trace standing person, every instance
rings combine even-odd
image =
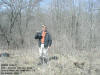
[[[35,36],[35,39],[38,39],[39,52],[41,63],[40,61],[41,64],[46,63],[47,63],[48,59],[47,61],[48,54],[48,50],[50,47],[52,43],[52,41],[51,36],[47,30],[47,29],[46,25],[42,25],[42,31],[41,32],[37,32]]]

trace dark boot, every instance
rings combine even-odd
[[[45,57],[40,57],[39,60],[40,58],[40,63],[39,61],[38,65],[41,65],[45,63],[46,65],[48,61],[49,60]]]
[[[43,57],[39,57],[40,60],[39,61],[38,65],[42,65],[43,63]]]
[[[44,62],[45,63],[47,64],[48,60],[45,56],[43,60]]]

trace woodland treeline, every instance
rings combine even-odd
[[[46,1],[44,0],[0,0],[0,48],[3,49],[12,49],[29,48],[33,48],[37,45],[37,41],[35,39],[34,41],[34,36],[37,31],[41,31],[41,25],[43,24],[47,25],[48,29],[52,36],[53,42],[52,48],[56,49],[57,50],[68,50],[73,49],[84,50],[88,50],[100,47],[100,34],[99,36],[100,28],[100,0],[48,0],[48,3],[43,5],[42,3]]]

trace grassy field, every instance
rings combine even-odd
[[[41,65],[37,65],[39,61],[38,55],[38,51],[36,51],[32,49],[27,49],[29,50],[3,50],[5,51],[1,50],[0,49],[0,53],[2,53],[6,52],[10,54],[10,57],[0,57],[0,64],[16,64],[17,67],[29,67],[33,68],[29,71],[23,71],[19,74],[17,75],[100,75],[100,51],[96,50],[88,51],[70,50],[65,52],[67,53],[55,53],[49,52],[49,58],[53,56],[57,56],[59,58],[56,60],[51,60],[47,62],[49,63]]]

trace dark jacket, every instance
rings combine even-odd
[[[49,46],[51,46],[52,42],[51,36],[47,30],[44,42],[44,47],[47,48]],[[41,41],[42,35],[42,31],[37,33],[36,32],[35,39],[38,39],[38,44],[40,48],[41,45]]]

